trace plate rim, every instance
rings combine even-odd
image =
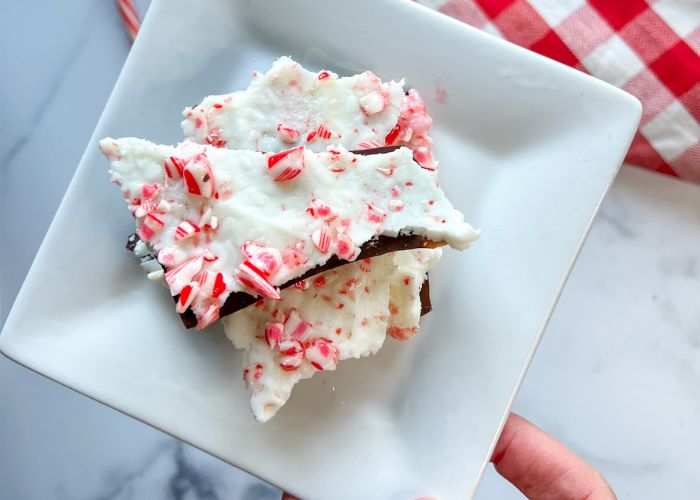
[[[621,105],[629,108],[628,112],[634,116],[634,127],[630,127],[624,149],[620,147],[616,165],[609,176],[570,258],[550,301],[513,387],[496,432],[493,436],[469,496],[474,495],[482,479],[496,444],[549,322],[602,204],[618,173],[638,126],[642,110],[640,100],[621,89],[575,69],[492,35],[419,3],[402,0],[382,0],[402,8],[421,10],[420,15],[432,16],[432,23],[444,23],[486,39],[502,50],[524,54],[539,66],[544,64],[556,71],[568,73],[587,85],[592,85],[607,93]],[[23,296],[26,292],[27,281],[34,271],[36,262],[45,249],[46,241],[55,228],[55,221],[65,208],[65,201],[76,187],[76,175],[84,168],[94,140],[106,116],[113,106],[115,95],[123,83],[124,75],[128,70],[135,52],[142,49],[138,38],[124,63],[67,187],[9,311],[0,334],[0,353],[9,360],[37,374],[85,397],[179,440],[195,448],[234,466],[261,480],[283,489],[273,478],[262,477],[254,468],[246,467],[195,444],[179,433],[163,429],[156,421],[151,422],[117,407],[108,401],[89,394],[56,377],[43,373],[40,366],[33,365],[31,361],[23,360],[18,353],[13,353],[13,343],[5,333]],[[167,0],[153,0],[143,21],[141,32],[148,31],[157,13]]]

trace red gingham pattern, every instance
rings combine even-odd
[[[426,5],[452,17],[597,77],[623,89],[639,98],[643,106],[643,114],[640,125],[626,158],[628,163],[700,183],[700,0],[418,0]]]

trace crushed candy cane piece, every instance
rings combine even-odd
[[[177,242],[187,238],[189,238],[200,232],[200,228],[196,225],[188,221],[182,221],[177,227],[175,231],[174,240]]]
[[[217,298],[225,291],[227,287],[222,273],[218,272],[216,275],[211,295],[212,298]]]
[[[203,264],[203,258],[200,256],[191,258],[183,262],[179,265],[169,270],[165,274],[165,278],[167,283],[170,288],[172,296],[179,294],[184,287],[193,280],[195,275],[200,272]]]
[[[305,356],[314,368],[321,371],[326,370],[336,370],[339,353],[338,349],[334,341],[326,338],[319,338],[310,343],[305,350]]]
[[[268,345],[271,349],[275,349],[279,345],[283,338],[284,329],[284,325],[281,323],[267,323],[265,327],[265,339]]]
[[[323,140],[338,139],[340,138],[340,134],[330,129],[326,125],[322,124],[307,134],[306,141],[310,142],[317,138],[319,138]]]
[[[370,222],[379,223],[383,222],[387,215],[385,211],[373,205],[368,203],[366,213],[366,217]]]
[[[328,233],[325,229],[317,229],[312,235],[312,240],[316,247],[323,253],[328,253],[331,241],[330,235]]]
[[[219,297],[227,288],[222,272],[214,272],[203,270],[197,275],[197,282],[200,287],[200,293],[204,296],[214,298]]]
[[[202,330],[213,323],[219,318],[220,304],[217,302],[209,305],[201,315],[199,315],[198,322],[195,328],[198,330]]]
[[[190,282],[181,289],[176,306],[176,312],[181,314],[185,312],[192,303],[199,292],[199,284],[195,282]]]
[[[292,371],[299,368],[304,358],[304,349],[302,343],[297,340],[282,340],[279,344],[280,355],[279,364],[282,369],[286,371]]]
[[[213,254],[208,248],[205,248],[202,255],[204,261],[207,262],[214,262],[214,261],[218,260],[218,257]]]
[[[187,190],[190,194],[207,198],[211,198],[215,191],[214,178],[209,160],[204,152],[195,156],[188,162],[183,171],[183,176],[186,183]]]
[[[166,174],[168,178],[177,179],[181,178],[183,173],[186,162],[184,159],[171,156],[165,160],[164,167]]]
[[[382,144],[375,140],[370,140],[366,141],[358,142],[357,147],[360,149],[372,149],[382,147]]]
[[[435,171],[434,162],[431,155],[430,151],[425,147],[417,147],[414,151],[414,158],[425,170]]]
[[[244,256],[257,268],[265,275],[269,276],[275,273],[280,267],[282,263],[282,257],[279,251],[274,248],[264,247],[248,241],[241,246],[241,250]]]
[[[199,225],[200,227],[204,227],[205,225],[209,224],[212,214],[212,210],[211,206],[206,206],[202,212],[200,217],[199,220]]]
[[[142,194],[145,199],[150,199],[156,196],[160,190],[160,186],[157,184],[144,184],[142,187]]]
[[[277,131],[279,135],[281,140],[286,143],[291,144],[298,142],[301,136],[300,132],[295,128],[291,126],[280,123],[277,126]]]
[[[353,259],[356,254],[356,249],[352,240],[349,236],[343,233],[338,233],[336,240],[337,255],[341,258],[349,261]]]
[[[307,339],[311,333],[312,329],[311,323],[302,319],[297,310],[293,308],[288,315],[284,322],[284,337],[295,340],[303,341]]]
[[[228,142],[221,137],[221,133],[219,128],[211,128],[205,138],[206,143],[218,148],[223,148]]]
[[[393,145],[397,142],[401,129],[399,125],[397,124],[387,135],[385,138],[385,144],[388,145]]]
[[[176,256],[175,249],[168,247],[164,247],[158,252],[157,257],[158,261],[164,266],[169,267],[174,267],[176,260]]]
[[[332,211],[331,207],[322,201],[314,198],[311,203],[309,207],[306,211],[308,213],[313,217],[320,217],[324,218],[332,215]]]
[[[236,277],[237,281],[255,293],[265,298],[280,300],[279,290],[269,283],[264,273],[249,260],[245,260],[240,266],[237,272]]]
[[[282,182],[289,181],[301,174],[304,168],[304,146],[295,148],[277,153],[268,155],[268,172],[272,177],[274,182]]]
[[[148,213],[145,218],[140,228],[139,232],[139,236],[143,239],[147,241],[149,240],[164,227],[164,222],[161,218],[157,216],[152,213]]]

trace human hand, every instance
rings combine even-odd
[[[519,415],[511,413],[504,427],[491,459],[497,472],[523,493],[529,500],[615,500],[616,496],[603,477],[594,468],[563,445]],[[284,492],[281,500],[299,500]],[[435,500],[424,497],[417,500]]]
[[[504,427],[491,459],[497,472],[522,492],[527,498],[537,500],[615,500],[616,496],[603,477],[594,468],[563,445],[525,419],[516,414],[511,413]]]

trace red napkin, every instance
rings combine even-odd
[[[700,0],[418,0],[423,4],[464,22],[611,83],[633,94],[643,103],[643,113],[640,125],[625,161],[638,166],[700,183]]]

